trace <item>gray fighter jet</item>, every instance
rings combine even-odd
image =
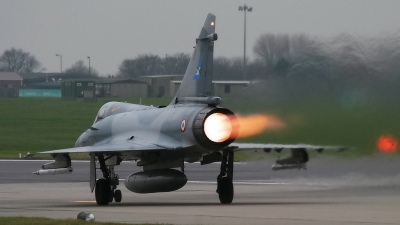
[[[143,166],[143,171],[132,174],[125,179],[125,187],[135,193],[147,193],[166,192],[178,190],[186,184],[187,178],[184,172],[184,162],[199,162],[203,165],[221,161],[220,173],[217,178],[217,191],[221,203],[228,204],[232,202],[234,194],[233,180],[233,160],[234,152],[240,149],[262,149],[267,152],[273,150],[280,152],[284,149],[288,149],[292,152],[290,158],[277,160],[273,170],[286,169],[297,169],[304,168],[308,160],[307,150],[312,149],[320,151],[327,147],[322,146],[298,145],[256,144],[233,143],[239,132],[237,118],[231,110],[217,106],[222,102],[220,98],[212,95],[212,84],[214,43],[218,37],[215,31],[216,17],[212,14],[208,14],[196,42],[195,48],[180,87],[171,103],[165,107],[157,107],[117,102],[108,102],[101,107],[92,126],[79,137],[74,148],[63,149],[37,153],[38,154],[51,154],[55,161],[44,165],[41,170],[33,173],[40,175],[72,172],[70,154],[86,154],[90,156],[90,186],[92,193],[95,189],[95,197],[98,205],[106,205],[113,201],[120,202],[122,198],[121,191],[117,189],[119,178],[114,169],[118,165],[124,160],[136,160],[138,166]],[[103,176],[100,180],[96,178],[97,161]]]

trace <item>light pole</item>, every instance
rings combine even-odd
[[[91,69],[90,64],[90,56],[87,56],[87,57],[89,61],[89,77],[91,73],[90,72]]]
[[[246,11],[251,12],[252,12],[252,7],[248,7],[245,3],[243,6],[239,6],[239,11],[244,11],[244,48],[243,65],[243,80],[246,80]]]
[[[62,74],[62,55],[60,54],[56,54],[56,57],[60,57],[60,70]]]

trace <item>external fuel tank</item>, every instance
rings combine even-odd
[[[187,182],[187,178],[184,173],[177,170],[171,169],[157,169],[153,170],[150,170],[138,172],[130,175],[126,178],[125,183],[126,188],[131,191],[137,193],[147,193],[168,192],[177,190],[183,187]]]

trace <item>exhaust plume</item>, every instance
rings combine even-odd
[[[276,117],[271,115],[258,114],[254,114],[252,115],[243,116],[239,115],[236,115],[239,126],[239,131],[238,138],[241,138],[248,137],[262,133],[263,131],[270,130],[275,130],[283,128],[285,125],[280,119]]]

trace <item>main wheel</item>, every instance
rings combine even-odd
[[[218,180],[218,189],[217,187],[220,202],[223,204],[228,204],[232,203],[233,198],[234,194],[234,191],[232,179],[233,178],[223,177]]]
[[[111,195],[112,197],[111,188],[109,182],[104,179],[100,179],[96,181],[95,196],[97,205],[108,205],[110,198]]]
[[[122,194],[120,190],[115,190],[114,194],[114,198],[115,202],[121,202],[122,198]]]

